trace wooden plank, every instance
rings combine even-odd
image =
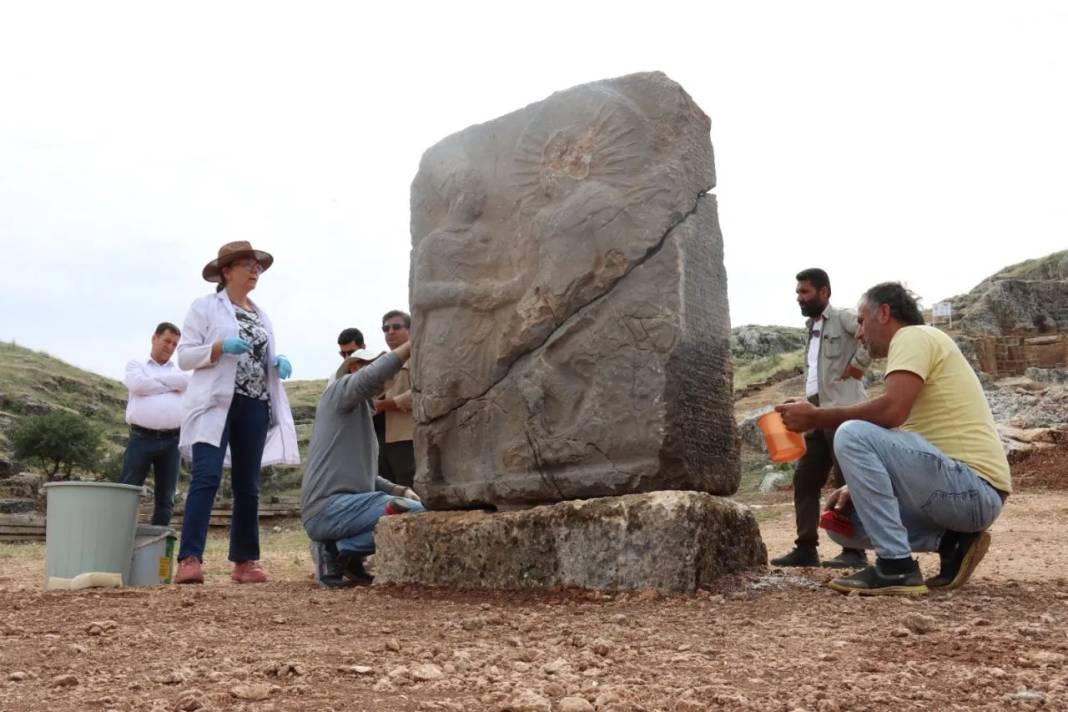
[[[19,526],[23,525],[38,526],[45,526],[45,516],[37,513],[17,513],[15,514],[0,514],[0,525],[8,525]]]
[[[22,534],[36,534],[40,533],[42,535],[46,532],[46,527],[30,526],[19,526],[15,527],[7,526],[0,526],[0,534],[11,534],[15,535]]]
[[[0,543],[28,543],[45,542],[45,537],[43,532],[39,535],[26,535],[0,534]]]
[[[300,508],[299,507],[272,507],[268,508],[260,507],[258,511],[260,517],[269,516],[300,516]],[[211,511],[211,516],[232,516],[232,509],[222,509],[216,508]],[[184,516],[184,510],[175,510],[174,516]],[[151,510],[146,510],[141,513],[151,515]]]

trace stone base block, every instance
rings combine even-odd
[[[451,511],[381,518],[376,530],[376,583],[440,585],[463,588],[534,589],[568,586],[602,590],[652,589],[664,592],[693,591],[723,575],[766,566],[767,556],[754,515],[748,508],[725,498],[689,491],[661,491],[649,493],[570,501],[513,512]]]

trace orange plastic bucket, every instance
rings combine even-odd
[[[805,453],[806,449],[803,437],[800,433],[794,433],[785,428],[780,412],[772,411],[758,418],[757,423],[763,434],[769,455],[772,462],[781,463],[796,461]]]

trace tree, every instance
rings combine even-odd
[[[32,416],[22,419],[13,429],[11,437],[15,458],[36,461],[45,471],[50,479],[70,479],[74,467],[91,471],[99,463],[102,445],[102,435],[96,426],[82,416],[64,411],[55,411],[42,415]],[[62,469],[63,477],[56,476]]]

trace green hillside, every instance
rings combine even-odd
[[[12,426],[22,417],[63,409],[85,416],[104,431],[109,460],[103,467],[115,467],[127,441],[127,428],[124,418],[127,390],[122,383],[73,366],[46,353],[25,348],[12,343],[0,342],[0,460],[11,461],[12,455],[8,434]],[[325,380],[288,382],[286,387],[295,417],[302,453],[306,449],[317,400],[326,384]],[[288,487],[293,477],[286,477]]]
[[[100,427],[105,435],[109,453],[121,452],[126,442],[126,430],[124,415],[127,391],[120,382],[77,368],[45,353],[31,350],[12,343],[0,342],[0,457],[10,460],[10,446],[8,438],[10,427],[21,417],[40,414],[59,409],[83,415]]]
[[[128,437],[124,417],[127,391],[122,383],[78,368],[50,355],[13,344],[0,342],[0,460],[10,462],[12,457],[8,435],[11,426],[21,417],[62,409],[83,415],[99,426],[105,435],[108,455],[101,469],[115,472]],[[760,355],[772,349],[762,343],[734,360],[735,389],[774,378],[780,373],[796,371],[801,366],[802,354],[800,350]],[[316,403],[326,385],[326,380],[286,381],[285,386],[294,416],[302,457],[306,451],[312,428]],[[300,470],[276,468],[264,473],[264,490],[287,493],[299,487]],[[751,331],[757,328],[786,331],[785,327],[740,327]]]
[[[1041,257],[1027,260],[1005,267],[984,279],[968,293],[954,296],[949,299],[952,303],[954,312],[959,315],[966,311],[981,298],[994,283],[1003,280],[1061,280],[1068,279],[1068,249]]]

